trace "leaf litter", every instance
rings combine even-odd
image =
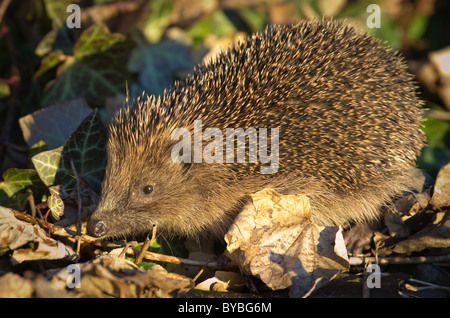
[[[258,277],[269,287],[274,290],[290,288],[290,295],[296,297],[308,295],[316,288],[322,285],[340,272],[349,269],[347,253],[340,228],[318,226],[312,222],[309,202],[306,196],[302,195],[283,196],[272,190],[267,189],[253,195],[252,200],[242,211],[225,237],[228,251],[232,260],[236,262],[245,274]]]
[[[340,279],[342,272],[347,272],[358,256],[347,251],[344,243],[342,229],[338,227],[324,227],[316,225],[311,219],[310,205],[306,196],[300,195],[282,196],[269,188],[255,194],[236,219],[226,236],[228,257],[238,265],[243,276],[258,277],[270,290],[279,291],[288,289],[290,298],[321,295],[327,290],[326,286],[333,288],[338,285],[328,283]],[[112,255],[105,255],[94,260],[79,264],[83,289],[67,289],[66,281],[70,275],[65,267],[32,276],[4,275],[0,280],[0,289],[18,297],[52,295],[56,290],[60,292],[59,296],[78,297],[87,295],[99,297],[177,297],[194,288],[194,281],[186,276],[168,272],[158,266],[147,271],[138,268],[131,262]],[[445,261],[445,251],[450,244],[449,209],[441,203],[439,208],[434,207],[431,202],[443,202],[432,199],[448,195],[447,188],[441,186],[449,178],[447,166],[442,168],[434,186],[421,193],[411,193],[395,202],[393,211],[387,214],[383,221],[384,226],[370,233],[372,243],[381,247],[375,250],[380,264],[385,264],[385,260],[395,260],[391,256],[401,256],[405,262],[429,262],[434,258],[414,257],[416,252],[433,251]],[[48,233],[38,226],[15,219],[12,209],[0,208],[1,253],[11,253],[11,261],[18,263],[28,260],[73,259],[76,255],[60,241],[50,238]],[[236,279],[236,273],[230,276],[219,270],[215,275],[197,283],[197,289],[217,291],[242,290],[243,279],[239,280],[239,289],[229,282]],[[397,284],[385,284],[384,287],[393,289],[382,295],[410,295],[411,291],[403,292],[410,281],[403,279]],[[359,254],[369,259],[374,250]],[[426,287],[434,288],[442,293],[448,293],[441,287]],[[342,291],[343,295],[349,285],[343,284]],[[18,291],[19,286],[25,286],[23,294]],[[198,262],[197,266],[203,264],[208,262]],[[389,278],[382,278],[386,283]],[[419,296],[422,289],[418,289]]]
[[[311,221],[311,210],[307,196],[300,195],[281,195],[270,189],[253,194],[251,199],[238,216],[225,237],[227,254],[245,277],[255,277],[262,281],[265,287],[254,291],[258,292],[266,288],[276,291],[288,290],[291,297],[303,297],[311,295],[344,272],[348,272],[351,264],[363,263],[375,254],[380,263],[390,263],[397,255],[409,262],[418,253],[442,253],[435,257],[446,256],[445,251],[450,245],[449,221],[450,191],[450,164],[442,168],[433,187],[425,188],[423,192],[411,193],[397,200],[375,229],[368,225],[352,228],[358,240],[366,242],[356,251],[347,249],[342,235],[350,233],[339,227],[322,227]],[[80,264],[84,278],[85,290],[66,290],[68,298],[87,294],[99,297],[171,297],[180,295],[195,287],[191,277],[200,277],[196,288],[214,291],[242,291],[244,278],[236,280],[236,274],[225,275],[215,254],[191,251],[188,260],[181,261],[175,257],[162,257],[154,253],[146,258],[175,264],[167,268],[184,274],[176,277],[159,273],[141,280],[147,287],[137,284],[134,279],[136,268],[131,271],[114,272],[100,261],[93,266],[90,262]],[[101,178],[94,165],[86,170],[80,168],[78,159],[74,162],[83,184],[79,190],[81,195],[76,203],[76,188],[67,193],[59,181],[69,179],[73,183],[72,171],[59,148],[51,150],[44,149],[33,157],[36,170],[11,169],[5,172],[0,188],[11,199],[21,203],[22,209],[30,199],[30,192],[40,199],[39,193],[48,190],[47,203],[58,226],[68,226],[78,220],[76,205],[80,204],[83,219],[93,211],[98,200],[92,187],[99,187]],[[14,211],[2,207],[0,215],[1,255],[8,255],[13,264],[39,260],[72,262],[80,256],[60,239],[59,235],[69,231],[53,226],[45,227],[48,232],[31,220],[16,219]],[[79,123],[77,128],[64,144],[67,149],[83,158],[84,151],[69,143],[81,137],[95,141],[86,143],[100,149],[99,140],[104,140],[103,128],[96,109]],[[19,294],[25,296],[52,295],[53,286],[47,273],[33,278],[9,275],[0,281],[0,287],[11,291],[11,282],[16,282],[18,286],[33,286],[32,293]],[[193,271],[180,271],[176,264],[183,264],[187,267],[197,266]],[[208,267],[208,271],[198,276],[198,266]],[[104,290],[97,287],[98,293],[88,288],[97,284],[104,285]],[[92,243],[96,240],[82,234],[83,241]],[[167,287],[155,282],[163,280],[172,281]],[[64,176],[56,180],[57,172],[64,171]],[[78,106],[75,102],[67,104],[72,108]],[[66,266],[59,270],[66,275]],[[47,286],[46,292],[41,292],[42,286]],[[26,191],[22,199],[19,194]],[[47,108],[41,115],[53,108]],[[30,123],[27,129],[34,129]],[[89,277],[98,276],[97,280]],[[434,259],[428,257],[427,262]],[[65,285],[60,281],[57,285]]]

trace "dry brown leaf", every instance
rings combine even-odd
[[[341,271],[349,268],[347,253],[340,228],[318,226],[311,221],[311,211],[308,199],[303,195],[291,195],[283,196],[270,189],[266,189],[257,193],[252,196],[253,201],[246,205],[225,237],[228,251],[232,260],[237,263],[245,274],[258,277],[269,287],[274,290],[290,288],[290,296],[298,297],[307,295],[316,288],[330,280]]]
[[[402,238],[406,238],[419,230],[423,223],[429,221],[429,214],[424,211],[430,201],[430,191],[428,190],[422,193],[412,193],[399,199],[394,202],[395,211],[391,211],[384,216],[384,223],[388,230],[391,237]]]
[[[125,259],[108,255],[104,255],[90,262],[78,264],[81,281],[78,288],[74,288],[73,291],[85,296],[134,298],[139,297],[175,297],[180,293],[188,290],[194,287],[192,280],[184,276],[168,272],[158,265],[147,271],[140,270],[134,263]],[[54,272],[49,277],[55,286],[59,286],[64,290],[66,290],[65,284],[72,274],[68,272],[66,267]]]
[[[38,226],[21,221],[15,218],[13,210],[4,207],[0,207],[0,248],[7,248],[14,251],[11,257],[12,264],[17,264],[26,260],[49,259],[53,260],[58,259],[75,259],[77,256],[71,248],[58,241],[48,237],[44,230]],[[31,248],[26,245],[31,242],[35,245]]]
[[[31,297],[34,291],[33,284],[28,280],[14,273],[10,272],[0,277],[0,298],[26,298]]]
[[[397,253],[406,253],[419,252],[428,248],[447,248],[450,244],[450,210],[440,212],[436,212],[432,214],[428,213],[422,213],[423,217],[415,221],[420,226],[424,221],[426,217],[430,220],[419,230],[410,229],[410,233],[415,233],[406,239],[397,243],[392,250]],[[433,194],[429,203],[435,208],[439,210],[450,205],[450,164],[448,164],[440,169],[435,184]],[[415,208],[422,209],[427,206],[427,192],[420,195],[415,195],[417,202],[412,205],[411,210]],[[414,226],[410,221],[409,227]],[[389,222],[385,223],[389,226]],[[407,224],[404,221],[404,226]]]
[[[217,291],[221,292],[234,291],[242,291],[245,286],[245,282],[243,277],[240,273],[224,271],[216,271],[214,277],[209,278],[201,282],[194,287],[197,289],[208,291]]]
[[[441,168],[437,176],[432,197],[430,202],[434,207],[439,208],[441,207],[450,206],[450,163]]]
[[[440,80],[446,87],[446,85],[450,85],[450,46],[449,46],[440,50],[432,52],[429,55],[430,60],[433,65],[437,71],[439,75]]]
[[[411,216],[416,214],[421,211],[427,207],[431,199],[429,190],[422,193],[412,193],[403,197],[399,199],[394,202],[395,210],[399,212],[404,215]]]
[[[421,230],[416,233],[407,239],[396,244],[393,251],[397,253],[405,253],[418,252],[428,248],[446,248],[450,246],[450,210],[436,213],[435,212],[433,221],[431,222]]]

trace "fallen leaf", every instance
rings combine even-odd
[[[193,281],[187,277],[173,273],[169,273],[160,266],[156,265],[150,269],[146,271],[141,270],[132,262],[119,257],[108,255],[104,255],[94,260],[86,263],[73,264],[75,265],[80,276],[79,287],[73,288],[73,292],[77,293],[81,296],[112,297],[132,298],[141,297],[165,297],[163,298],[175,297],[184,292],[194,287]],[[52,281],[53,286],[59,286],[63,291],[67,291],[66,282],[71,280],[72,273],[65,268],[61,268],[47,277]]]
[[[195,286],[195,289],[210,291],[226,292],[229,291],[242,291],[245,286],[245,282],[243,277],[240,273],[224,271],[216,271],[214,277],[209,278],[201,282]]]
[[[422,210],[426,208],[429,203],[431,198],[429,190],[419,193],[412,193],[401,198],[395,201],[394,205],[396,210],[397,211],[405,215],[409,215],[410,216],[422,211]]]
[[[439,75],[439,77],[441,81],[445,85],[449,85],[450,83],[450,46],[449,46],[440,50],[430,53],[429,56],[431,62],[437,71]]]
[[[58,241],[48,237],[43,229],[36,225],[32,225],[14,218],[13,210],[0,206],[0,250],[5,249],[13,250],[11,261],[14,265],[27,260],[49,259],[53,260],[58,259],[63,259],[72,260],[77,257],[71,248]],[[32,247],[28,247],[28,243],[33,243]]]
[[[428,248],[448,248],[450,245],[450,210],[447,211],[434,213],[432,222],[416,233],[407,239],[396,244],[393,251],[397,253],[405,253],[418,252]]]
[[[450,206],[450,163],[440,169],[437,176],[432,197],[430,202],[434,207],[438,208],[446,206]]]
[[[32,282],[14,273],[10,272],[0,277],[0,298],[27,298],[32,296],[34,289]]]
[[[253,195],[253,201],[247,204],[237,218],[225,237],[230,258],[239,265],[244,274],[255,276],[259,278],[269,287],[274,290],[290,288],[290,295],[294,297],[306,296],[315,289],[321,286],[331,279],[342,270],[347,270],[349,266],[347,254],[340,227],[325,227],[314,224],[311,219],[311,211],[308,199],[305,195],[291,195],[283,196],[270,189],[266,189]]]
[[[429,213],[426,213],[425,208],[429,205],[430,199],[430,191],[428,190],[420,194],[412,193],[395,201],[394,206],[396,209],[386,214],[384,218],[384,223],[388,230],[391,237],[402,238],[407,238],[422,228],[424,223],[428,223],[430,218]]]

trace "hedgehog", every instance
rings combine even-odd
[[[137,98],[115,116],[108,129],[107,166],[99,203],[88,224],[88,233],[100,238],[134,236],[147,233],[155,226],[163,233],[192,237],[200,235],[223,236],[251,194],[266,188],[272,188],[284,194],[305,194],[310,200],[312,220],[317,224],[328,226],[361,223],[379,218],[381,208],[406,191],[410,191],[413,177],[416,172],[415,161],[425,143],[425,138],[421,128],[422,115],[421,102],[416,95],[414,82],[400,54],[366,33],[342,21],[315,20],[289,25],[272,25],[223,51],[212,59],[199,65],[185,80],[176,83],[159,97],[154,96]],[[254,150],[270,149],[274,168],[268,173],[262,172],[272,164]],[[228,129],[242,129],[246,134],[242,140],[225,135]],[[228,138],[233,151],[225,152]],[[199,156],[192,148],[204,150]],[[202,131],[196,138],[200,122]]]

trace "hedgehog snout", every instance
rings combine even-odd
[[[107,228],[105,223],[104,222],[104,221],[97,219],[91,219],[88,224],[87,229],[87,233],[92,236],[96,237],[100,237],[105,236],[107,232]]]

